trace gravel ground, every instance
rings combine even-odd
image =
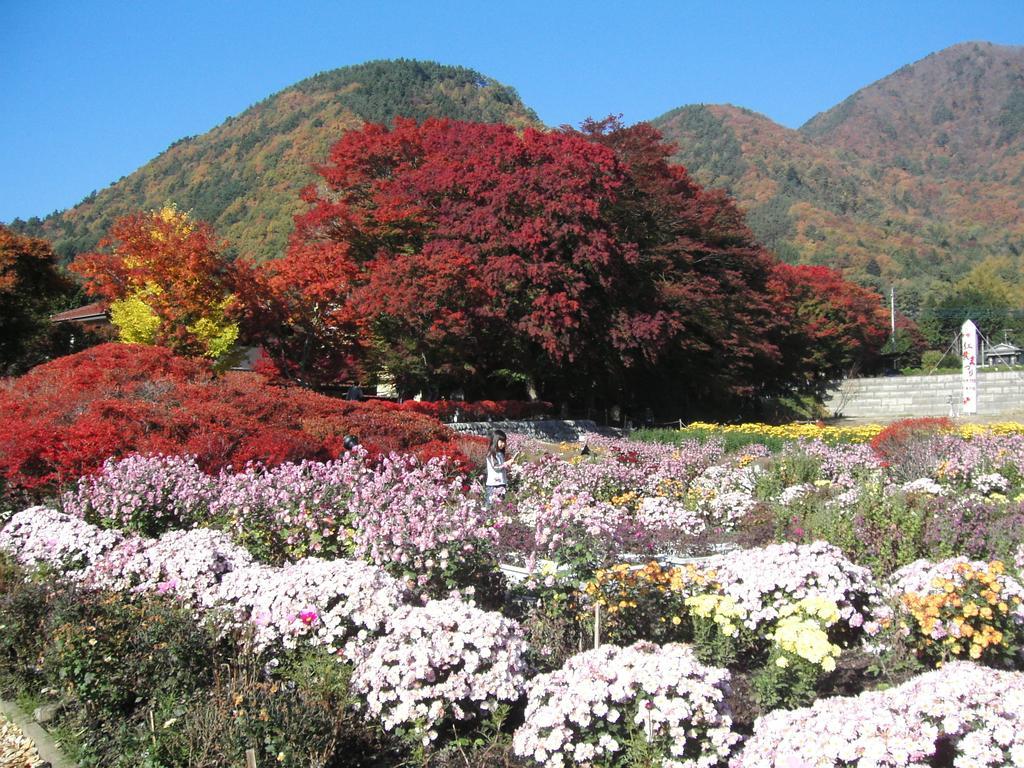
[[[34,744],[18,727],[4,716],[0,714],[0,768],[35,768],[43,764]]]

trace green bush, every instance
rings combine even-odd
[[[37,690],[42,679],[39,663],[45,642],[45,626],[54,592],[44,578],[39,578],[13,561],[8,555],[0,553],[0,695],[11,698],[22,692]]]
[[[926,375],[932,373],[946,373],[960,370],[962,364],[958,355],[945,353],[939,350],[926,350],[921,355],[920,366],[904,367],[900,369],[901,375]]]
[[[266,677],[260,659],[242,656],[219,672],[210,688],[195,693],[183,708],[172,701],[161,702],[155,716],[152,743],[148,750],[149,764],[162,767],[217,768],[244,764],[246,749],[255,751],[257,764],[287,768],[333,768],[342,766],[379,765],[382,755],[388,755],[395,748],[357,714],[348,687],[350,667],[325,651],[304,651],[287,661],[274,677]],[[387,764],[399,764],[400,758],[393,754]]]
[[[215,670],[225,650],[195,619],[191,610],[172,599],[119,593],[92,593],[66,588],[58,595],[48,620],[47,643],[44,653],[44,667],[50,687],[64,691],[81,704],[87,716],[101,723],[111,719],[133,716],[139,706],[160,695],[170,693],[183,696],[210,684]]]
[[[921,369],[926,372],[936,369],[944,368],[951,369],[958,369],[962,366],[960,360],[955,356],[945,354],[941,351],[937,350],[928,350],[922,353],[921,364]]]
[[[581,640],[586,636],[588,627],[580,623],[579,594],[574,590],[566,589],[562,590],[556,589],[545,590],[533,601],[527,602],[530,598],[522,594],[517,595],[515,586],[511,593],[520,599],[513,614],[525,630],[528,643],[528,659],[531,666],[541,674],[562,668],[567,660],[579,651]]]
[[[694,440],[703,443],[710,441],[722,441],[724,453],[730,453],[752,444],[761,444],[774,452],[782,449],[788,441],[783,438],[767,436],[762,434],[735,432],[718,433],[708,430],[692,428],[682,429],[643,429],[634,431],[630,434],[631,438],[646,442],[653,442],[677,445]]]
[[[751,677],[755,699],[763,711],[779,708],[792,709],[811,705],[816,697],[816,690],[821,674],[821,667],[802,659],[787,659],[786,667],[781,667],[776,663],[783,657],[774,652],[766,664]]]
[[[814,482],[821,479],[821,459],[797,452],[779,454],[765,465],[764,471],[758,475],[755,484],[755,494],[759,499],[766,500],[772,498],[789,486]]]
[[[783,537],[808,543],[817,540],[824,540],[840,548],[848,558],[871,569],[876,576],[884,577],[900,567],[927,555],[929,551],[924,539],[928,516],[927,501],[917,496],[900,493],[886,494],[881,484],[864,484],[859,498],[851,505],[829,505],[820,500],[791,506],[786,514],[788,518]]]

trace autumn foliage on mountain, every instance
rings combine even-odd
[[[671,111],[651,122],[678,146],[672,160],[684,164],[701,184],[727,190],[745,211],[754,234],[785,262],[828,266],[840,270],[847,279],[886,292],[895,285],[897,306],[920,323],[932,346],[942,350],[965,318],[979,320],[984,332],[998,339],[1003,328],[1024,334],[1024,316],[1019,313],[1024,243],[1024,47],[962,43],[927,56],[862,89],[794,131],[762,115],[732,105],[690,105]],[[977,267],[1009,259],[1014,263],[1001,283],[1016,292],[1008,312],[998,293],[963,284]]]
[[[0,473],[8,494],[42,492],[96,470],[105,459],[135,453],[193,454],[207,472],[256,460],[268,465],[303,459],[326,459],[342,452],[344,434],[357,434],[370,452],[409,451],[424,457],[443,455],[463,458],[453,433],[430,416],[399,410],[394,404],[347,402],[323,396],[301,388],[273,386],[256,373],[229,373],[216,376],[208,360],[175,356],[165,348],[135,344],[108,343],[39,366],[0,389]]]
[[[545,398],[620,401],[643,388],[645,397],[718,401],[780,391],[806,380],[804,356],[786,357],[783,343],[801,333],[799,313],[779,312],[774,260],[753,238],[737,209],[723,193],[703,191],[682,168],[665,162],[672,150],[649,125],[625,128],[613,120],[587,123],[581,130],[542,131],[441,120],[396,120],[393,129],[373,125],[345,134],[319,169],[324,183],[304,190],[309,210],[296,218],[296,229],[285,258],[269,264],[268,286],[283,311],[269,346],[308,377],[339,369],[330,359],[362,360],[368,369],[386,368],[402,391],[443,392],[457,387],[473,395],[516,383]],[[863,353],[874,338],[854,340],[850,355]],[[841,314],[840,302],[831,316],[816,321],[823,324]]]
[[[311,163],[323,159],[332,143],[345,131],[359,128],[365,121],[388,123],[397,115],[418,119],[439,115],[467,121],[502,122],[518,126],[541,125],[535,113],[522,103],[514,89],[469,68],[402,59],[370,62],[318,73],[266,98],[201,135],[181,138],[143,167],[88,197],[72,208],[25,222],[13,222],[23,233],[47,238],[63,261],[96,249],[99,241],[108,234],[110,222],[138,211],[158,209],[169,199],[212,226],[230,242],[231,256],[245,255],[261,261],[278,257],[287,245],[293,215],[304,209],[295,192],[316,179]]]

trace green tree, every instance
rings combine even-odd
[[[947,289],[935,292],[927,298],[921,313],[920,326],[930,346],[937,349],[945,349],[956,335],[965,320],[972,319],[983,334],[994,341],[1001,340],[1004,330],[1020,340],[1024,334],[1024,318],[1020,309],[1024,306],[1024,285],[1022,285],[1020,263],[1017,258],[1008,256],[988,257],[974,267],[970,272]]]

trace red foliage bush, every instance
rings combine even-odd
[[[901,459],[905,454],[912,443],[918,442],[955,429],[953,422],[948,417],[921,417],[901,419],[893,422],[877,434],[871,441],[870,446],[883,461],[890,462]]]
[[[450,430],[428,415],[400,411],[387,402],[346,402],[294,387],[277,387],[258,374],[228,373],[218,377],[205,360],[178,358],[166,349],[139,345],[106,344],[36,367],[24,376],[0,384],[0,471],[9,492],[42,492],[97,470],[105,459],[135,453],[195,454],[202,468],[212,472],[226,466],[240,467],[252,459],[270,465],[303,459],[325,459],[340,454],[344,435],[357,434],[364,446],[383,452],[408,451],[433,455],[445,454],[466,462]]]
[[[489,442],[489,438],[475,435],[461,435],[455,440],[458,446],[463,455],[465,455],[474,468],[482,470],[485,464]]]
[[[258,462],[268,466],[272,466],[287,462],[294,462],[306,459],[325,460],[337,455],[338,451],[321,443],[319,450],[311,451],[310,435],[299,430],[291,429],[269,428],[260,430],[244,438],[238,448],[233,454],[233,463],[237,466],[250,462]]]

